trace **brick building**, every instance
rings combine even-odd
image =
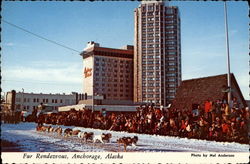
[[[227,100],[227,73],[222,75],[213,76],[207,77],[194,79],[186,80],[183,81],[177,91],[176,97],[173,101],[173,103],[171,107],[172,109],[174,108],[182,110],[183,109],[187,109],[191,110],[193,104],[197,104],[204,105],[204,102],[208,99],[212,101],[216,101],[218,99],[223,100]],[[246,101],[245,101],[237,82],[235,77],[232,73],[231,75],[232,91],[232,96],[237,98],[238,102],[239,102],[241,107],[246,107],[247,105]]]

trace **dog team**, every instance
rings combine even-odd
[[[82,139],[86,142],[94,142],[92,143],[100,142],[104,144],[105,143],[109,143],[111,138],[112,138],[112,134],[110,133],[106,133],[108,134],[103,133],[100,135],[94,135],[94,133],[92,132],[83,132],[80,130],[74,130],[70,128],[66,128],[63,132],[63,130],[60,126],[56,127],[42,125],[38,125],[36,128],[36,131],[45,132],[51,133],[52,132],[56,133],[60,135],[64,134],[64,137],[76,136],[81,139]],[[133,137],[124,137],[117,139],[117,143],[119,144],[119,148],[121,144],[122,145],[124,146],[124,150],[126,153],[127,149],[127,146],[136,146],[136,145],[138,141],[138,137],[136,136]]]

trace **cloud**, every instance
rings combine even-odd
[[[59,69],[63,68],[67,68],[72,69],[73,66],[75,69],[80,68],[82,68],[82,64],[81,62],[77,63],[76,62],[60,61],[44,61],[40,60],[38,61],[33,61],[28,63],[29,67],[36,68],[52,68],[50,69],[58,68],[56,69],[61,68]]]
[[[10,42],[8,43],[3,44],[4,46],[8,46],[11,47],[15,45],[14,43]]]
[[[27,47],[25,48],[29,47],[29,45],[21,43],[5,42],[7,43],[3,43],[2,45],[3,49],[5,47],[15,47],[13,46],[18,47]]]
[[[72,84],[80,84],[81,86],[82,78],[81,80],[82,70],[82,66],[77,64],[71,63],[66,63],[68,62],[63,63],[55,62],[56,63],[50,62],[43,61],[39,62],[33,62],[31,63],[27,66],[20,66],[10,67],[2,69],[2,74],[3,80],[10,80],[31,81],[37,82],[58,83],[58,85],[67,83]]]

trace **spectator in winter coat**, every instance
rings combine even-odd
[[[226,117],[228,118],[230,113],[229,109],[229,105],[227,104],[225,104],[224,109]]]
[[[216,127],[215,129],[215,123],[212,123],[211,127],[209,127],[209,132],[208,139],[213,140],[215,139],[216,135],[216,129],[215,131]]]
[[[212,108],[212,102],[210,100],[206,100],[204,105],[205,117],[208,118],[208,119],[211,123],[212,118],[211,114]]]
[[[225,122],[227,121],[223,121],[221,126],[222,128],[222,134],[223,138],[226,138],[229,134],[229,127],[230,127],[228,123]]]
[[[199,115],[199,109],[197,108],[195,109],[193,109],[192,112],[193,116],[197,118]]]
[[[204,139],[205,139],[206,133],[205,134],[206,130],[206,126],[207,122],[201,117],[199,121],[199,133],[198,131],[199,135],[199,138]]]
[[[190,138],[191,136],[191,134],[192,130],[188,120],[185,121],[186,130],[185,128],[186,136]]]
[[[185,136],[186,129],[186,125],[184,120],[182,118],[181,122],[180,131],[179,129],[180,134],[182,137]]]
[[[236,97],[234,97],[232,101],[233,101],[233,108],[237,109],[237,111],[240,107],[239,103],[238,102]]]
[[[210,103],[212,103],[211,114],[211,121],[214,122],[215,121],[216,113],[216,103],[212,102]]]

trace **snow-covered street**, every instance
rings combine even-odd
[[[116,141],[119,138],[125,136],[138,136],[139,140],[136,147],[129,146],[126,151],[132,152],[136,151],[141,152],[248,152],[249,146],[245,144],[233,143],[227,143],[211,141],[207,141],[194,139],[190,139],[174,137],[138,134],[123,132],[110,131],[94,129],[77,127],[61,126],[63,129],[67,128],[78,129],[85,132],[94,132],[95,135],[108,132],[112,134],[111,142],[106,144],[98,143],[85,143],[81,140],[76,137],[70,137],[66,138],[62,136],[57,135],[56,133],[38,132],[35,130],[36,124],[34,123],[22,123],[18,124],[1,124],[1,139],[15,143],[19,146],[20,150],[24,152],[105,152],[109,151],[114,152],[123,151],[123,147],[119,147]]]

